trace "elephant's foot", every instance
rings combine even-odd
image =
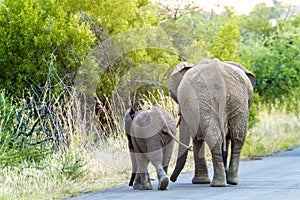
[[[138,172],[135,176],[135,177],[133,185],[133,189],[136,190],[140,188],[141,182],[141,174],[139,173]]]
[[[136,183],[136,181],[133,185],[133,189],[136,190],[138,190],[139,189],[141,184],[140,183]]]
[[[211,183],[211,187],[226,187],[227,185],[226,181],[226,177],[225,170],[223,173],[221,172],[218,173],[215,169],[214,174],[214,176],[212,181]]]
[[[238,183],[238,178],[236,177],[228,177],[227,179],[227,183],[233,185],[237,185]]]
[[[157,167],[157,174],[159,183],[158,184],[158,190],[163,190],[167,189],[169,182],[169,178],[167,177],[164,169]]]
[[[213,165],[214,173],[213,179],[211,183],[211,187],[225,187],[227,185],[226,182],[226,175],[223,160],[222,156],[219,153],[218,155],[219,150],[216,145],[216,150],[215,148],[216,153],[212,152]]]
[[[169,182],[169,178],[166,176],[163,177],[159,179],[158,190],[163,190],[167,189]]]
[[[234,172],[230,173],[228,171],[226,175],[227,183],[233,185],[237,185],[238,183],[238,177],[237,172]]]
[[[134,190],[136,190],[140,189],[140,184],[134,184],[133,187]]]
[[[141,173],[140,175],[139,173],[135,180],[133,187],[136,191],[137,189],[140,190],[152,190],[152,186],[150,181],[150,177],[148,173]]]
[[[225,179],[217,179],[215,177],[211,183],[211,187],[226,187],[226,183]]]
[[[133,189],[136,190],[152,190],[152,186],[150,182],[146,182],[142,183],[136,183],[133,185]]]
[[[197,176],[195,175],[192,180],[192,183],[195,184],[210,184],[210,180],[208,176],[209,175],[205,175]]]
[[[141,190],[152,190],[153,189],[151,183],[144,183],[146,184],[141,184],[138,189]]]

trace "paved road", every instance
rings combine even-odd
[[[141,200],[148,199],[172,199],[188,200],[192,199],[211,200],[295,200],[300,200],[300,146],[288,151],[279,153],[274,155],[257,160],[241,162],[239,173],[239,184],[236,186],[229,186],[221,188],[213,188],[208,185],[191,185],[192,173],[181,174],[176,183],[170,183],[169,190],[163,191],[151,190],[153,191],[140,191],[134,190],[126,185],[122,185],[117,187],[83,195],[69,199],[72,200],[85,200],[118,199],[137,199]],[[157,181],[153,180],[153,188],[157,188]]]

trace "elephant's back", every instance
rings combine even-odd
[[[176,130],[176,122],[174,118],[170,113],[165,110],[161,109],[157,107],[153,107],[150,109],[141,111],[138,115],[133,118],[131,129],[131,134],[134,147],[138,152],[148,153],[149,152],[153,152],[160,149],[168,144],[172,141],[172,137],[167,133],[163,131],[167,130],[166,125],[170,129],[175,136]]]
[[[243,101],[247,101],[252,98],[253,88],[250,79],[246,75],[244,71],[237,67],[220,61],[217,59],[209,60],[211,59],[205,59],[201,62],[196,65],[194,72],[190,72],[193,74],[202,74],[200,75],[205,83],[203,87],[207,87],[210,94],[215,93],[219,94],[218,97],[221,98],[219,101],[233,101],[243,103]]]
[[[191,134],[196,134],[199,130],[199,124],[204,132],[209,129],[210,123],[215,116],[212,115],[216,106],[214,105],[212,101],[217,102],[215,96],[218,92],[218,84],[208,84],[208,82],[212,82],[213,73],[207,74],[207,66],[198,64],[187,71],[183,77],[178,87],[178,101],[180,108],[182,116],[187,123],[191,130]]]
[[[216,101],[220,101],[226,99],[226,82],[223,71],[221,63],[216,59],[212,60],[208,59],[204,59],[203,61],[199,63],[194,67],[187,71],[182,80],[178,88],[178,92],[185,95],[180,96],[186,96],[197,99],[198,102],[203,101],[207,102],[215,100]]]
[[[174,118],[170,113],[165,110],[161,109],[157,107],[152,107],[152,108],[148,110],[144,110],[137,115],[136,116],[133,120],[131,130],[133,134],[133,136],[141,138],[146,138],[151,137],[158,134],[164,129],[166,125],[169,125],[169,128],[176,133],[176,122]]]
[[[182,80],[178,88],[178,99],[182,114],[187,121],[192,124],[201,124],[208,127],[200,127],[204,129],[208,129],[211,122],[214,121],[218,122],[221,118],[222,122],[226,123],[227,118],[233,111],[232,107],[237,109],[234,111],[247,112],[249,99],[251,98],[249,93],[251,88],[245,85],[251,84],[242,70],[233,68],[235,66],[228,66],[216,59],[211,60],[209,59],[205,59],[194,67],[187,71]]]
[[[227,91],[230,96],[234,97],[236,102],[237,101],[245,100],[247,101],[251,99],[252,99],[253,92],[253,88],[250,80],[247,76],[244,71],[243,71],[239,68],[229,64],[223,63],[223,73],[225,78]]]
[[[161,129],[161,124],[160,120],[158,120],[159,115],[158,113],[154,113],[150,110],[143,110],[135,116],[132,122],[131,130],[132,136],[139,138],[146,138],[151,137],[158,133]]]

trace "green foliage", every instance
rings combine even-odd
[[[78,156],[74,155],[73,155],[69,153],[69,154],[65,156],[62,163],[61,172],[62,176],[66,177],[66,178],[71,180],[82,179],[86,175],[87,171],[82,169],[85,164],[86,164],[84,160]]]
[[[242,157],[251,158],[259,157],[264,156],[268,153],[271,153],[266,151],[268,151],[268,150],[266,146],[262,141],[262,137],[256,137],[251,133],[247,135],[246,141],[243,147],[242,153]]]
[[[300,27],[293,26],[296,19],[283,21],[279,19],[277,21],[277,25],[272,27],[272,32],[269,32],[268,37],[265,32],[263,34],[257,30],[256,34],[249,32],[247,36],[247,40],[240,44],[239,49],[241,55],[241,59],[246,62],[249,62],[252,70],[256,76],[257,82],[255,90],[260,96],[262,101],[270,105],[284,106],[291,111],[297,112],[299,108],[300,75],[300,42],[298,34],[300,29]],[[259,24],[255,24],[255,28],[259,26]]]
[[[129,0],[125,1],[107,0],[64,0],[65,4],[65,8],[72,12],[81,11],[86,12],[95,25],[99,28],[103,28],[110,36],[122,33],[134,28],[151,27],[156,24],[157,24],[158,20],[156,13],[156,7],[152,5],[150,0]]]
[[[253,99],[252,104],[249,111],[248,130],[249,129],[251,129],[257,125],[260,121],[258,114],[259,113],[260,99],[259,95],[256,93],[253,94]]]
[[[77,10],[86,13],[87,19],[91,24],[96,37],[98,46],[93,50],[93,54],[97,59],[99,63],[94,63],[93,72],[97,71],[99,75],[96,92],[99,99],[103,104],[107,104],[106,101],[110,101],[112,96],[117,90],[120,84],[120,79],[125,79],[130,70],[148,63],[155,63],[166,64],[169,66],[175,62],[172,59],[170,62],[171,53],[161,53],[161,47],[165,51],[169,51],[170,47],[165,48],[164,43],[169,42],[168,38],[164,40],[158,38],[163,36],[162,31],[154,28],[158,24],[159,20],[157,13],[157,8],[148,0],[133,0],[125,1],[105,0],[107,1],[99,0],[94,1],[86,0],[67,1],[72,3],[67,3],[65,8],[73,12]],[[86,68],[92,68],[87,66],[81,66],[80,71],[86,71]],[[163,41],[162,44],[158,42]]]
[[[274,8],[272,7],[267,7],[265,3],[261,3],[261,4],[256,5],[252,12],[249,13],[249,15],[244,15],[240,25],[242,34],[257,34],[266,36],[270,36],[272,33],[274,29],[270,20],[272,18],[276,17],[276,13]]]
[[[98,83],[97,88],[97,96],[101,102],[106,102],[107,98],[110,99],[115,91],[115,89],[117,85],[119,82],[120,76],[118,72],[114,72],[110,70],[104,70],[101,74],[101,81]]]
[[[218,31],[212,36],[210,37],[212,38],[210,43],[206,43],[206,50],[208,53],[209,57],[213,58],[217,58],[223,61],[233,61],[240,62],[239,53],[237,52],[237,48],[238,44],[242,39],[242,38],[239,33],[239,22],[237,17],[235,16],[231,16],[225,23],[220,26]]]
[[[18,135],[18,132],[16,132],[16,126],[18,122],[16,118],[15,107],[6,95],[4,91],[1,91],[0,96],[0,156],[0,166],[17,166],[25,161],[38,161],[42,159],[48,152],[49,154],[49,149],[44,149],[42,146],[34,144],[34,139],[27,136],[23,137]]]
[[[238,44],[242,39],[239,33],[239,17],[231,13],[226,13],[221,15],[217,15],[213,13],[208,13],[204,12],[196,13],[191,12],[182,16],[176,20],[171,20],[167,19],[161,26],[167,29],[172,29],[178,33],[174,36],[186,35],[183,39],[175,37],[171,38],[174,40],[174,45],[181,53],[181,49],[184,49],[184,53],[181,54],[182,59],[189,61],[187,62],[196,63],[205,57],[214,58],[218,58],[223,61],[233,61],[240,62],[239,55],[237,51]],[[181,42],[181,46],[175,43],[180,43]]]
[[[48,70],[45,61],[49,61],[52,56],[56,58],[54,62],[62,76],[75,72],[85,57],[87,53],[91,50],[91,46],[94,42],[94,37],[87,23],[80,23],[80,15],[75,13],[66,12],[61,2],[54,0],[27,0],[13,1],[5,0],[0,8],[0,62],[1,66],[0,71],[1,88],[5,87],[16,91],[20,91],[25,88],[29,88],[29,83],[35,82],[41,85],[44,81]]]

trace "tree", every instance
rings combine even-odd
[[[69,81],[72,82],[74,75],[94,43],[95,39],[88,23],[80,22],[80,15],[77,13],[66,12],[61,1],[49,0],[22,0],[16,1],[4,0],[0,10],[0,80],[0,87],[9,89],[15,92],[20,92],[24,89],[29,87],[31,83],[42,84],[46,78],[47,68],[46,62],[51,60],[51,57],[56,57],[53,61],[58,73],[63,77],[69,75]]]
[[[242,38],[239,32],[239,22],[237,17],[235,16],[230,16],[224,24],[221,24],[217,31],[216,30],[215,34],[205,40],[206,41],[205,48],[209,57],[213,58],[217,58],[223,61],[233,61],[240,62],[239,54],[237,50],[238,45],[241,40],[242,42]]]
[[[276,18],[278,16],[274,7],[267,7],[265,3],[261,3],[261,4],[256,5],[252,12],[249,13],[249,15],[245,15],[243,16],[243,20],[241,22],[241,30],[243,35],[256,34],[267,36],[271,35],[273,31],[272,20]]]
[[[194,2],[196,1],[190,0],[178,0],[172,1],[171,5],[170,2],[171,1],[165,0],[161,0],[156,2],[156,4],[164,11],[162,12],[167,12],[173,19],[174,20],[178,20],[180,17],[193,12],[198,12],[202,10],[203,9]]]
[[[89,21],[97,38],[97,45],[90,54],[92,59],[96,60],[93,73],[99,73],[99,78],[97,88],[97,95],[100,101],[104,104],[113,97],[120,84],[124,84],[132,82],[127,77],[134,77],[132,73],[140,73],[134,75],[146,78],[145,74],[152,65],[169,67],[173,66],[177,57],[171,42],[162,29],[156,27],[161,18],[157,15],[158,9],[148,0],[128,0],[130,1],[100,0],[93,1],[89,0],[76,0],[71,2],[75,5],[67,8],[73,12],[79,9],[81,13],[85,13],[86,21]],[[90,71],[85,70],[86,66],[83,65],[79,71],[90,73]],[[143,66],[144,70],[130,70],[136,68],[142,68]],[[149,79],[142,81],[144,85],[147,81],[151,82]],[[152,70],[159,70],[158,66]],[[152,76],[152,80],[158,78]]]
[[[175,20],[168,20],[163,22],[160,26],[166,29],[173,29],[177,34],[172,35],[172,39],[177,42],[174,42],[174,47],[178,48],[179,50],[184,49],[186,57],[182,58],[183,59],[193,63],[197,63],[198,62],[205,57],[214,58],[218,58],[221,60],[234,61],[238,62],[240,61],[237,49],[239,43],[242,39],[239,32],[239,17],[235,16],[230,10],[228,12],[218,15],[212,12],[193,12],[186,14]],[[184,42],[178,43],[186,46],[180,46],[177,44],[178,38],[186,40]]]
[[[275,9],[273,13],[277,13],[276,23],[272,27],[267,33],[260,32],[263,29],[252,29],[251,34],[246,35],[247,40],[240,44],[239,49],[242,61],[250,63],[252,71],[256,74],[257,82],[255,89],[263,102],[269,105],[273,105],[286,108],[291,111],[298,111],[300,95],[300,80],[299,76],[300,70],[300,58],[299,54],[300,44],[300,40],[298,34],[300,30],[297,24],[297,15],[290,13],[289,7],[286,8],[279,5],[273,9]],[[256,23],[252,22],[252,27],[259,27],[262,22]]]

